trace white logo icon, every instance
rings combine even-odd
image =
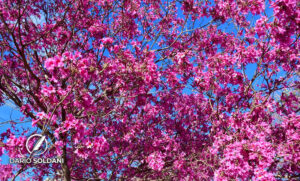
[[[46,151],[48,147],[48,143],[45,136],[40,134],[34,134],[29,137],[28,138],[26,142],[26,147],[27,151],[31,154],[29,155],[35,156],[40,155],[46,152]],[[29,145],[31,139],[32,141],[32,138],[34,142],[35,141],[33,148],[32,149]],[[35,140],[36,138],[37,136],[37,140]]]

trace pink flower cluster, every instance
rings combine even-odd
[[[110,37],[104,37],[106,38],[102,38],[103,45],[104,44],[112,44],[113,43],[113,39]]]
[[[160,152],[154,152],[150,154],[147,158],[148,166],[152,169],[157,171],[161,171],[163,169],[165,162],[164,163],[164,158],[165,156]]]
[[[49,59],[45,60],[45,68],[51,71],[52,71],[56,68],[59,68],[64,67],[64,60],[63,58],[59,56],[56,56],[52,58],[47,58]]]
[[[0,156],[19,157],[27,152],[24,147],[24,143],[30,134],[43,132],[51,145],[43,157],[50,158],[60,155],[66,159],[64,164],[28,164],[22,171],[29,170],[33,180],[39,180],[48,174],[56,180],[91,180],[95,178],[107,180],[231,180],[297,180],[300,172],[299,118],[299,30],[300,18],[299,3],[295,0],[213,0],[130,0],[122,1],[114,0],[46,1],[38,0],[30,1],[0,0],[0,106],[10,101],[22,111],[21,119],[3,122],[11,125],[10,129],[0,131]],[[0,164],[0,180],[8,180],[23,167],[22,163],[11,166]],[[24,123],[24,118],[32,123],[32,127]]]

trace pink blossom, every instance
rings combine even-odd
[[[102,38],[103,45],[104,44],[112,44],[113,43],[113,39],[110,37],[105,37],[107,38]]]
[[[165,163],[164,160],[164,155],[160,152],[155,152],[151,154],[147,157],[148,166],[152,169],[154,170],[161,171],[163,168]]]
[[[52,58],[48,58],[45,62],[45,68],[51,71],[55,69],[53,68],[59,68],[64,66],[63,60],[62,57],[58,56],[56,56]]]

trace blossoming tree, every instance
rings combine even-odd
[[[24,124],[12,124],[10,129],[4,130],[0,137],[1,144],[0,155],[17,158],[28,155],[24,145],[29,134],[38,133],[46,136],[50,145],[47,153],[42,156],[49,158],[59,156],[65,160],[62,164],[38,164],[28,163],[12,164],[4,163],[0,165],[0,180],[15,179],[19,177],[29,180],[42,180],[47,177],[59,180],[233,180],[298,180],[300,175],[299,110],[299,32],[300,16],[299,3],[295,0],[276,0],[272,1],[252,0],[111,0],[0,0],[0,103],[13,102],[25,116],[19,119],[30,121],[30,126],[25,129]]]

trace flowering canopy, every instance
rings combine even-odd
[[[0,164],[0,180],[13,179],[23,174],[23,178],[42,180],[46,177],[68,180],[149,180],[153,179],[170,180],[276,180],[284,179],[297,180],[300,172],[299,115],[299,32],[300,16],[299,3],[295,0],[276,0],[272,1],[252,0],[217,0],[213,1],[201,0],[61,0],[0,0],[0,103],[11,101],[20,108],[25,120],[29,120],[33,125],[28,129],[21,129],[22,125],[13,125],[1,134],[1,143],[0,155],[6,154],[11,158],[17,158],[27,154],[25,147],[26,137],[34,132],[44,134],[51,144],[48,153],[42,156],[50,158],[60,156],[66,161],[62,164]]]

